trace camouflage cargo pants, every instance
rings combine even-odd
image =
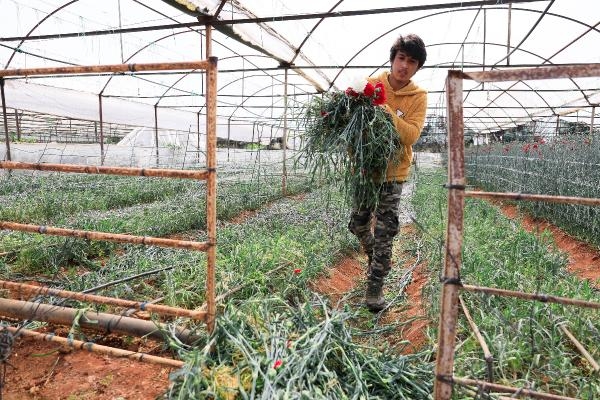
[[[382,281],[387,276],[391,268],[391,262],[393,239],[399,231],[399,207],[402,190],[402,183],[394,182],[384,183],[379,192],[379,205],[374,209],[354,206],[351,213],[348,228],[359,240],[363,249],[368,256],[370,263],[368,273],[370,280]],[[374,219],[374,228],[372,229],[372,219]]]

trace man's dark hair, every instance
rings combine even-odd
[[[398,52],[401,51],[405,53],[419,62],[419,69],[423,66],[426,60],[427,54],[424,42],[420,37],[414,34],[409,34],[404,36],[400,35],[396,41],[395,41],[390,50],[390,62],[394,63],[393,62]]]

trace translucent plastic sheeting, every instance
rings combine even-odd
[[[24,81],[10,80],[5,83],[5,97],[7,107],[15,109],[25,110],[89,121],[99,121],[99,96],[91,93],[30,83]],[[155,111],[152,105],[112,97],[102,99],[102,122],[140,127],[155,128]],[[161,130],[172,130],[184,132],[196,132],[205,133],[205,115],[183,110],[162,107],[157,110],[157,127]],[[244,125],[231,127],[231,123],[223,118],[218,118],[217,127],[217,136],[234,140],[249,140],[256,135],[256,141],[268,142],[271,136],[267,134],[261,135],[252,131],[252,126]],[[145,141],[153,141],[153,129],[144,129]],[[201,142],[201,148],[205,147],[205,138]],[[281,134],[276,130],[275,136]]]
[[[134,62],[199,60],[207,57],[204,18],[213,24],[212,55],[219,57],[218,94],[219,136],[248,141],[258,133],[281,136],[285,106],[284,95],[287,86],[287,126],[294,130],[302,130],[302,105],[321,90],[344,89],[358,78],[376,74],[389,67],[389,47],[400,34],[417,33],[425,40],[428,53],[427,63],[414,77],[417,83],[429,90],[429,119],[445,116],[445,81],[449,68],[470,71],[532,67],[542,65],[600,63],[598,51],[600,2],[596,0],[519,0],[509,1],[383,0],[368,3],[363,0],[310,0],[306,1],[262,0],[177,0],[65,1],[59,4],[41,0],[0,0],[0,61],[7,69],[71,64],[88,65]],[[552,117],[590,122],[594,103],[598,103],[599,78],[478,84],[465,81],[465,126],[480,131],[488,131]],[[138,74],[131,76],[36,78],[29,82],[69,88],[150,105],[147,119],[154,119],[153,106],[178,109],[195,115],[204,108],[205,76],[196,70],[185,74]],[[112,35],[111,29],[130,29]],[[22,40],[26,35],[37,36],[35,40]],[[191,122],[181,122],[183,126],[195,125],[193,117]]]

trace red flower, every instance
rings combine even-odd
[[[280,359],[278,359],[274,362],[273,369],[277,369],[277,368],[281,367],[281,366],[283,363],[284,362]]]
[[[528,143],[524,145],[523,146],[522,148],[523,152],[528,153],[530,148],[530,144]]]
[[[365,96],[370,97],[374,95],[375,93],[375,87],[372,83],[368,82],[365,86],[363,92]]]
[[[383,83],[379,82],[375,85],[375,96],[373,100],[373,104],[376,105],[380,105],[384,104],[386,100],[386,96],[384,87]]]
[[[360,95],[352,88],[350,87],[346,89],[345,94],[348,96],[354,97],[358,97]]]
[[[301,269],[297,268],[293,270],[293,273],[297,275],[301,273],[302,271]]]
[[[321,112],[321,116],[324,118],[328,116],[329,114],[328,112],[322,111]]]

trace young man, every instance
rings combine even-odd
[[[386,307],[383,291],[383,283],[391,268],[391,262],[393,239],[399,231],[399,205],[403,183],[408,179],[413,155],[412,146],[418,140],[424,124],[427,106],[427,92],[415,84],[411,79],[426,61],[426,49],[422,40],[418,35],[411,34],[397,38],[390,50],[391,71],[385,71],[376,77],[367,79],[374,84],[381,82],[385,86],[386,102],[383,106],[391,115],[402,145],[398,154],[389,163],[384,180],[379,193],[379,205],[374,209],[354,206],[350,217],[349,230],[357,236],[368,258],[366,305],[372,312],[379,312]],[[371,222],[373,217],[375,221],[373,232]]]

